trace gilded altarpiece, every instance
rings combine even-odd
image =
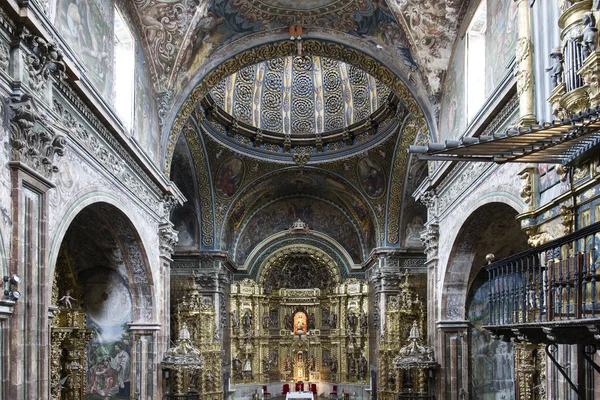
[[[369,325],[367,320],[368,294],[367,283],[356,279],[349,279],[342,283],[320,288],[293,288],[281,287],[273,289],[272,281],[263,286],[252,280],[246,279],[232,284],[230,311],[231,347],[231,369],[232,383],[239,384],[266,382],[331,382],[364,383],[368,378],[368,351]]]
[[[224,353],[222,348],[220,334],[216,319],[217,318],[215,306],[212,297],[201,293],[200,287],[196,284],[196,277],[192,276],[190,280],[192,282],[178,302],[174,307],[174,312],[172,318],[172,332],[180,332],[185,325],[189,331],[191,344],[200,351],[201,357],[204,362],[203,369],[193,377],[195,382],[185,381],[182,385],[185,394],[192,385],[197,389],[202,400],[223,400],[222,381],[222,362]]]
[[[409,383],[402,371],[394,367],[394,360],[404,347],[409,344],[409,338],[411,329],[415,323],[422,337],[426,337],[426,315],[423,304],[418,295],[410,288],[409,275],[405,274],[400,285],[400,292],[396,295],[389,295],[386,300],[386,308],[378,355],[378,398],[385,400],[396,400],[399,393],[407,392]]]
[[[80,303],[70,300],[76,298],[81,298],[81,292],[72,268],[72,261],[68,255],[61,251],[55,271],[54,283],[52,293],[52,304],[60,304],[52,310],[50,337],[51,351],[50,349],[51,400],[83,399],[86,393],[87,344],[93,338],[93,330],[86,328],[86,314]]]

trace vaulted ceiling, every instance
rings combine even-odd
[[[132,18],[140,34],[157,93],[168,93],[176,106],[178,96],[185,97],[197,83],[197,77],[216,67],[221,62],[245,49],[263,43],[286,40],[290,26],[302,26],[304,38],[318,38],[344,44],[368,53],[394,71],[404,80],[410,89],[420,96],[423,103],[437,100],[459,24],[468,4],[468,0],[272,0],[129,0],[132,4]],[[432,104],[421,104],[425,110]]]
[[[410,196],[427,173],[427,164],[414,162],[406,153],[408,144],[428,142],[436,124],[434,112],[459,26],[469,0],[440,1],[427,0],[130,0],[133,5],[132,19],[141,36],[162,116],[165,151],[165,170],[190,200],[172,216],[177,230],[181,231],[179,252],[212,249],[226,251],[242,271],[249,271],[265,252],[300,241],[341,260],[348,271],[366,265],[373,250],[388,246],[420,251],[421,243],[418,234],[426,217],[424,208]],[[310,227],[304,236],[283,234],[299,218]],[[303,27],[302,40],[290,40],[290,26]]]

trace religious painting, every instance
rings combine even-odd
[[[441,115],[441,129],[442,139],[456,138],[463,132],[466,127],[465,108],[466,110],[465,99],[465,83],[464,79],[465,61],[465,46],[464,41],[458,41],[454,53],[452,60],[448,69],[445,86],[446,88],[442,102]]]
[[[135,137],[137,141],[155,163],[159,164],[159,133],[157,109],[152,91],[152,82],[149,74],[146,68],[142,46],[136,41],[135,97],[135,116],[134,125]]]
[[[79,278],[82,283],[83,303],[86,309],[86,315],[87,327],[93,329],[94,335],[86,347],[85,382],[85,400],[118,399],[130,399],[131,352],[128,325],[133,318],[131,294],[125,280],[118,272],[107,269],[97,268],[84,271],[80,274]]]
[[[480,326],[489,322],[489,301],[488,297],[489,289],[489,284],[481,278],[481,273],[473,284],[474,289],[469,294],[467,309],[468,320],[474,325],[471,331],[470,372],[470,398],[484,400],[500,399],[504,398],[508,399],[514,397],[514,343],[493,339],[490,333]]]
[[[303,335],[307,333],[307,318],[305,313],[303,312],[296,312],[294,315],[293,323],[294,321],[294,327],[293,331],[295,335]]]
[[[404,243],[406,247],[423,247],[423,244],[421,240],[421,231],[425,228],[424,224],[426,219],[423,212],[417,212],[415,213],[411,213],[406,216],[406,223],[404,235]]]
[[[196,246],[198,234],[197,225],[197,216],[191,205],[185,203],[185,205],[176,209],[173,213],[172,221],[175,229],[178,233],[178,240],[177,247],[192,247]]]
[[[369,157],[365,157],[358,162],[357,167],[357,171],[358,179],[363,189],[370,197],[375,198],[382,196],[385,190],[385,180],[382,167],[373,159]]]
[[[505,1],[487,0],[487,26],[485,42],[486,44],[486,65],[485,69],[486,75],[486,94],[489,96],[508,73],[512,73],[512,70],[508,68],[510,63],[510,58],[514,56],[518,37],[517,32],[517,12],[518,6],[517,2],[511,1]]]
[[[113,92],[113,27],[114,13],[113,2],[109,0],[57,0],[56,15],[54,25],[76,55],[80,56],[88,71],[87,75],[106,100],[110,100]]]
[[[220,167],[217,174],[217,178],[215,184],[217,196],[218,195],[223,198],[230,198],[236,193],[243,179],[244,173],[244,165],[241,159],[233,157],[224,162]]]
[[[248,256],[261,241],[274,233],[287,229],[299,219],[308,224],[309,230],[321,232],[330,236],[345,248],[355,262],[361,262],[363,253],[363,246],[361,242],[359,227],[355,226],[345,213],[330,203],[306,197],[294,197],[281,199],[267,205],[254,214],[251,220],[241,229],[235,243],[235,259],[239,264],[243,264]]]

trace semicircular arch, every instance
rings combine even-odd
[[[136,214],[111,193],[100,188],[89,188],[86,193],[79,197],[70,204],[60,218],[60,222],[50,246],[48,282],[54,282],[54,276],[60,248],[72,224],[82,212],[92,210],[117,238],[117,245],[122,253],[127,270],[126,280],[132,290],[131,294],[134,304],[133,313],[134,321],[150,322],[155,318],[155,303],[154,278],[146,249],[150,248],[146,240],[135,227],[145,225]],[[52,293],[51,289],[46,295],[50,305]],[[106,215],[113,215],[109,222]]]
[[[467,215],[454,240],[445,269],[440,299],[441,315],[443,320],[464,320],[466,316],[466,305],[468,292],[472,283],[485,264],[486,255],[492,253],[498,259],[504,258],[523,250],[528,247],[526,234],[522,231],[516,218],[518,211],[510,205],[504,202],[488,201],[473,210]]]
[[[272,281],[275,270],[284,275],[290,275],[291,280],[297,277],[291,275],[287,269],[287,260],[300,257],[315,261],[315,271],[311,271],[314,276],[316,271],[319,275],[312,277],[319,280],[323,288],[331,288],[340,284],[341,279],[336,261],[324,251],[317,247],[308,244],[303,246],[295,245],[287,245],[271,253],[259,268],[258,279],[258,284],[262,286],[268,285]],[[313,281],[306,281],[309,286],[318,287],[313,278]],[[285,281],[278,283],[285,286]],[[301,264],[306,265],[305,260]]]
[[[187,90],[182,93],[180,102],[176,106],[177,112],[174,114],[169,133],[164,137],[164,175],[169,176],[172,158],[178,134],[191,116],[195,116],[198,121],[207,118],[198,109],[198,104],[208,91],[229,75],[247,66],[263,61],[297,54],[296,44],[290,41],[285,41],[263,43],[249,49],[235,52],[222,56],[226,61],[213,65],[211,70],[198,71],[193,86],[189,84]],[[425,114],[422,107],[399,74],[397,70],[394,71],[377,59],[367,54],[365,49],[359,49],[337,42],[316,38],[312,38],[303,41],[303,54],[327,57],[359,68],[377,79],[390,88],[404,103],[409,112],[419,121],[420,129],[429,132],[429,126],[435,126],[427,121],[434,121],[429,114]],[[423,98],[422,103],[427,104]]]

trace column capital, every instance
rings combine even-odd
[[[170,262],[174,249],[178,242],[178,232],[173,229],[173,225],[170,221],[159,225],[159,242],[160,256],[169,260]]]

